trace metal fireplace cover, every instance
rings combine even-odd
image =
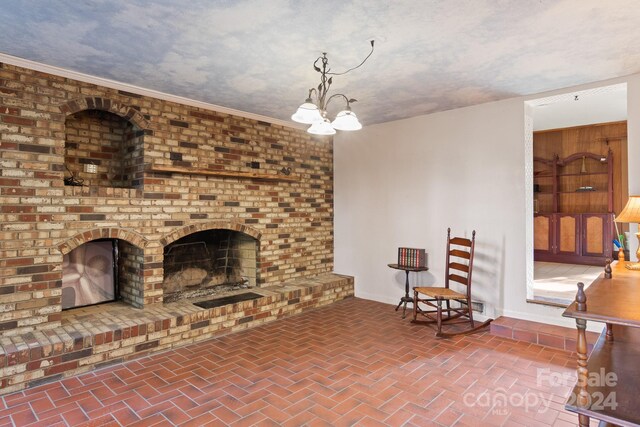
[[[239,302],[247,301],[260,298],[264,296],[259,294],[251,292],[249,292],[220,298],[218,298],[193,303],[197,306],[206,309],[223,306]]]

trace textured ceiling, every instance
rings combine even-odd
[[[306,96],[308,88],[318,85],[320,76],[312,69],[312,62],[324,51],[328,52],[331,69],[339,72],[358,64],[368,54],[370,38],[376,39],[376,50],[364,67],[334,79],[334,90],[360,100],[353,107],[364,125],[398,119],[640,72],[640,8],[637,0],[449,0],[445,1],[333,0],[249,0],[227,1],[199,0],[182,1],[170,0],[2,0],[0,15],[0,52],[39,62],[239,110],[286,120]]]

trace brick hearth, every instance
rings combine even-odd
[[[114,303],[91,306],[63,312],[62,327],[26,334],[0,338],[0,395],[112,364],[143,356],[149,353],[199,341],[262,324],[341,300],[354,295],[353,278],[334,274],[324,274],[311,279],[299,279],[273,286],[251,289],[264,297],[257,299],[210,309],[201,309],[190,302],[179,302],[162,305],[157,304],[144,309],[135,309],[125,303]]]

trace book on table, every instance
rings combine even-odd
[[[398,265],[400,266],[418,268],[426,267],[426,254],[425,249],[412,248],[404,247],[399,247],[398,250]]]

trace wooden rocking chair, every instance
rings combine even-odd
[[[447,254],[444,287],[424,287],[420,286],[414,287],[413,316],[413,323],[437,323],[437,337],[447,337],[474,332],[488,325],[493,319],[488,320],[480,324],[475,324],[473,320],[473,312],[471,304],[471,285],[475,240],[475,230],[473,231],[471,240],[458,237],[450,238],[450,227],[447,231]],[[468,322],[470,328],[449,332],[442,332],[443,322],[458,323]],[[466,293],[461,293],[450,289],[450,281],[456,282],[466,287]],[[419,313],[428,319],[420,321],[416,320]],[[451,301],[456,301],[460,307],[451,307]],[[449,322],[459,318],[465,318],[458,321]],[[446,308],[442,308],[443,302],[446,302]]]

